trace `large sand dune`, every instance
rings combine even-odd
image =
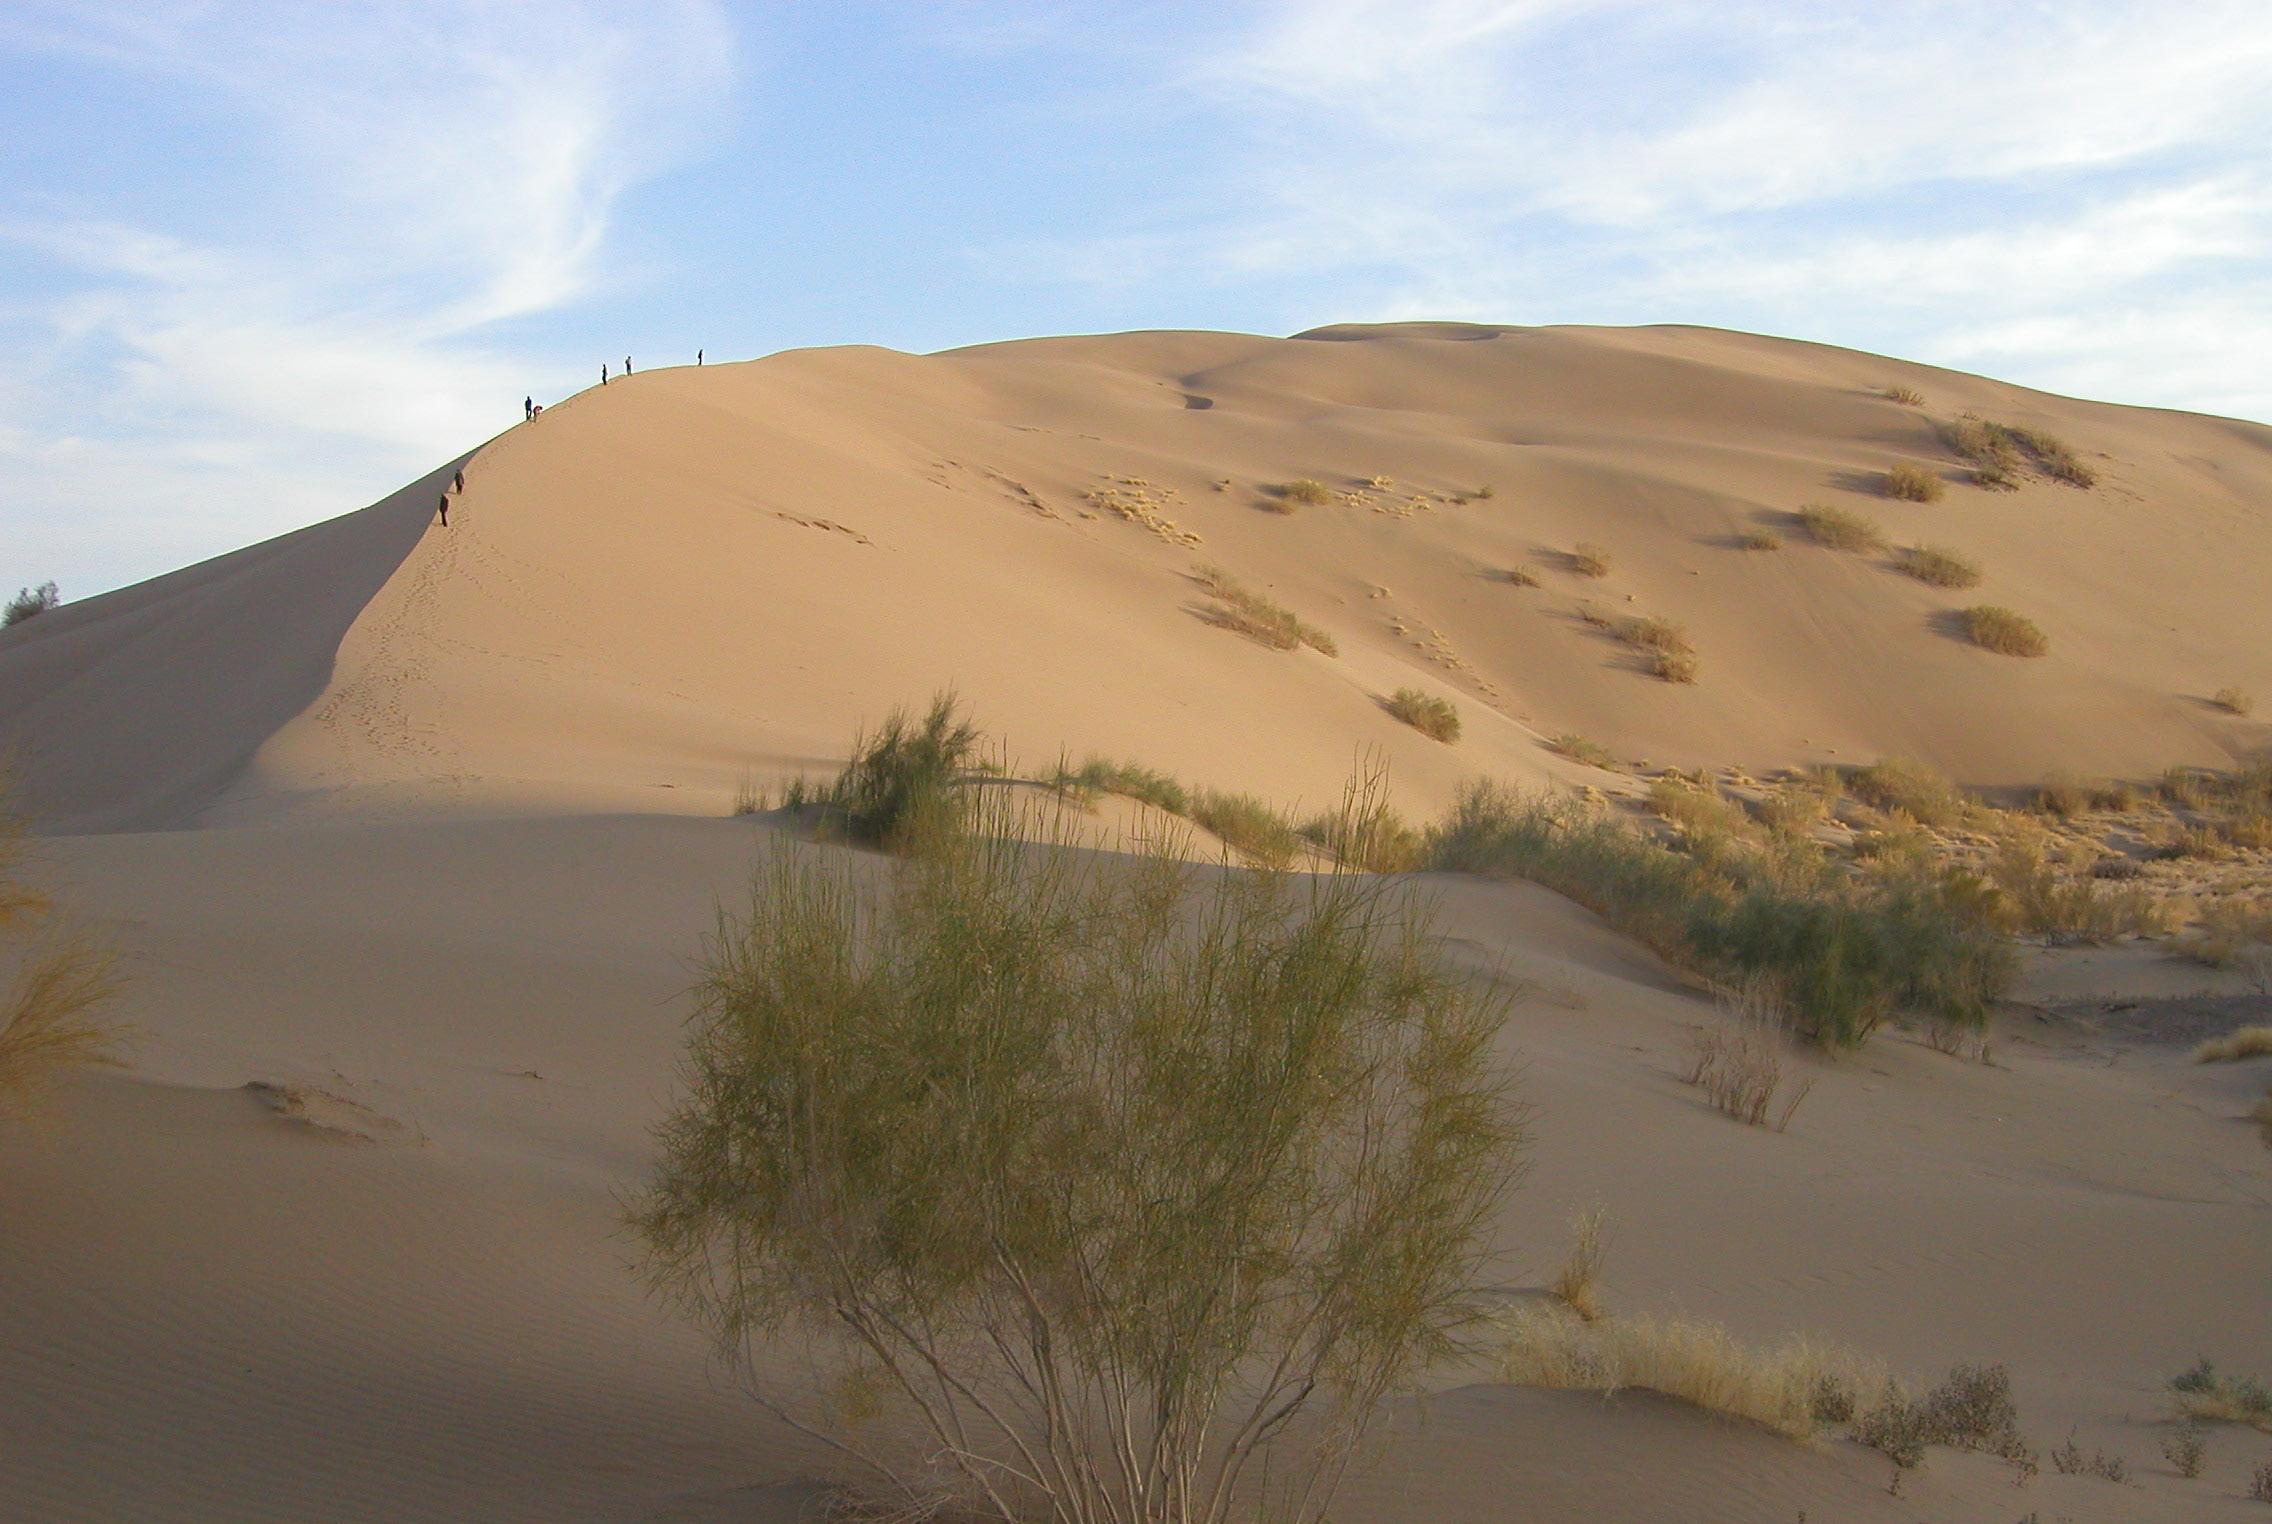
[[[2272,430],[2074,401],[1849,352],[1710,331],[1407,327],[1272,338],[1183,333],[1027,341],[929,357],[850,349],[648,374],[578,396],[363,512],[35,620],[0,637],[0,729],[43,827],[46,875],[127,961],[133,1069],[70,1084],[36,1121],[0,1123],[0,1519],[784,1520],[810,1516],[813,1458],[775,1430],[636,1282],[617,1214],[671,1090],[692,951],[779,823],[724,818],[736,786],[838,764],[855,726],[953,683],[1025,764],[1097,751],[1287,803],[1325,800],[1370,748],[1417,811],[1477,772],[1524,781],[1587,776],[1541,743],[1575,730],[1633,757],[1766,768],[1909,751],[1980,785],[2231,760],[2265,732],[2203,701],[2228,683],[2272,696]],[[1609,1207],[1611,1304],[1845,1341],[1926,1378],[1963,1359],[2010,1365],[2029,1434],[2124,1454],[2133,1483],[2046,1474],[2022,1489],[1988,1458],[1940,1452],[1892,1498],[1882,1457],[1844,1440],[1808,1448],[1661,1399],[1515,1390],[1465,1368],[1394,1411],[1378,1465],[1351,1485],[1342,1517],[1363,1521],[2089,1521],[2253,1519],[2244,1480],[2272,1439],[2222,1430],[2197,1483],[2161,1463],[2162,1379],[2199,1356],[2272,1374],[2272,1157],[2243,1122],[2264,1064],[2200,1067],[2150,1032],[2016,1019],[1989,1067],[1890,1038],[1820,1073],[1788,1134],[1735,1126],[1678,1081],[1698,992],[1588,914],[1534,887],[1431,878],[1458,958],[1526,981],[1503,1041],[1537,1114],[1534,1169],[1494,1222],[1503,1292],[1524,1295],[1552,1271],[1573,1206]],[[1980,593],[1944,593],[1788,532],[1781,552],[1741,552],[1730,537],[1820,500],[1980,559]],[[2010,494],[1963,486],[1934,424],[1967,411],[2064,435],[2100,473],[2090,492],[2034,477]],[[1341,654],[1273,651],[1210,623],[1193,571],[1214,562],[1332,633]],[[1686,623],[1704,660],[1693,688],[1657,682],[1576,615],[1581,601]],[[2217,978],[2118,949],[2034,967],[2031,992],[2178,991]],[[2028,612],[2053,638],[2041,661],[1994,657],[1948,634],[1945,613],[1976,596]],[[1445,748],[1394,722],[1379,699],[1408,684],[1454,698],[1467,735]],[[1883,501],[1875,476],[1908,460],[1952,478],[1938,504]],[[1264,486],[1319,478],[1335,500],[1277,514]],[[1582,539],[1615,555],[1598,583],[1557,559]],[[468,487],[442,530],[432,501],[461,463]]]

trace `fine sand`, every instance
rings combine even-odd
[[[858,726],[954,684],[1021,771],[1096,752],[1296,806],[1327,802],[1362,755],[1385,759],[1401,806],[1432,814],[1464,777],[1612,785],[1542,744],[1575,731],[1630,759],[1752,769],[1912,753],[1979,787],[2233,762],[2268,734],[2206,701],[2228,685],[2272,699],[2272,429],[2073,401],[1851,352],[1706,330],[1408,327],[1271,339],[1195,332],[1031,341],[927,357],[847,349],[640,375],[572,399],[363,512],[39,618],[0,636],[0,714],[46,882],[125,959],[132,1067],[64,1084],[31,1120],[0,1123],[0,1518],[115,1520],[795,1520],[817,1508],[814,1456],[785,1438],[638,1283],[618,1216],[671,1092],[692,955],[783,820],[726,817],[736,790],[834,769]],[[1842,1439],[1806,1447],[1657,1397],[1515,1390],[1465,1368],[1398,1405],[1338,1516],[1356,1521],[2173,1521],[2259,1518],[2244,1491],[2272,1436],[2223,1427],[2196,1482],[2165,1464],[2163,1380],[2199,1357],[2272,1376],[2272,1154],[2244,1120],[2272,1061],[2200,1067],[2147,1021],[2070,1019],[2076,1005],[2247,988],[2134,947],[2037,955],[1988,1066],[1893,1037],[1829,1064],[1786,1134],[1736,1126],[1678,1081],[1689,1029],[1711,1009],[1685,980],[1565,901],[1529,886],[1428,878],[1462,963],[1523,982],[1503,1043],[1535,1112],[1534,1167],[1495,1219],[1497,1292],[1523,1296],[1553,1273],[1574,1207],[1608,1207],[1610,1307],[1713,1318],[1762,1341],[1794,1332],[1847,1343],[1921,1379],[1964,1360],[2009,1366],[2029,1438],[2121,1454],[2124,1485],[1939,1451],[1891,1497],[1884,1458]],[[2088,492],[2034,475],[2009,494],[1967,486],[1934,426],[1964,412],[2060,434],[2100,475]],[[1985,567],[1979,590],[1949,593],[1807,540],[1787,519],[1809,501],[1867,512],[1897,543],[1953,544]],[[1331,633],[1340,654],[1275,651],[1208,621],[1211,563]],[[1582,603],[1684,623],[1703,661],[1694,686],[1661,683],[1578,614]],[[2008,604],[2044,627],[2051,654],[2021,661],[1970,648],[1947,621],[1968,602]],[[1379,700],[1409,684],[1453,699],[1466,733],[1448,748],[1396,723]],[[1950,479],[1931,505],[1877,497],[1877,473],[1909,460]],[[1332,500],[1281,514],[1267,486],[1321,480]],[[1613,554],[1598,582],[1563,563],[1579,540]],[[462,463],[468,489],[437,528],[433,497]],[[1784,535],[1778,552],[1734,547],[1756,525]]]

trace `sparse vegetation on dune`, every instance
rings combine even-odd
[[[2021,1435],[2008,1372],[2000,1365],[1959,1365],[1937,1386],[1915,1398],[1890,1385],[1881,1399],[1862,1414],[1852,1430],[1856,1440],[1885,1454],[1896,1466],[1907,1470],[1921,1464],[1927,1448],[1934,1445],[1984,1452],[2008,1461],[2021,1469],[2023,1480],[2040,1469],[2034,1453]]]
[[[1581,575],[1597,579],[1608,577],[1613,567],[1613,556],[1604,546],[1591,542],[1581,541],[1575,545],[1569,555],[1571,569]]]
[[[1563,756],[1586,765],[1607,770],[1616,770],[1618,765],[1613,754],[1587,737],[1573,733],[1566,733],[1556,737],[1548,743],[1551,749]]]
[[[1983,578],[1979,564],[1951,548],[1927,545],[1910,548],[1902,552],[1899,561],[1900,569],[1912,577],[1937,587],[1959,589],[1977,586]]]
[[[1433,839],[1433,861],[1444,869],[1529,879],[1566,895],[1680,966],[1716,979],[1753,982],[1794,1030],[1831,1048],[1857,1047],[1886,1020],[1903,1013],[1966,1031],[1978,1031],[2012,977],[2012,956],[1993,927],[1991,903],[1975,883],[1903,863],[1846,871],[1802,843],[1725,843],[1699,853],[1677,849],[1577,803],[1525,797],[1498,785],[1481,781],[1464,790]]]
[[[1925,398],[1918,390],[1905,385],[1891,385],[1884,388],[1881,393],[1887,399],[1903,406],[1919,407],[1924,404]]]
[[[1329,657],[1338,656],[1338,646],[1329,634],[1301,620],[1295,613],[1241,584],[1219,567],[1202,567],[1197,575],[1201,584],[1219,604],[1210,616],[1213,623],[1247,635],[1276,650],[1291,650],[1306,645]]]
[[[2272,987],[2272,902],[2255,902],[2239,898],[2221,898],[2208,905],[2201,913],[2194,935],[2181,944],[2182,951],[2199,963],[2248,975],[2260,984]]]
[[[1775,1132],[1785,1131],[1812,1087],[1810,1079],[1786,1086],[1785,1064],[1789,1039],[1771,993],[1740,989],[1723,994],[1718,1017],[1692,1031],[1692,1062],[1682,1079],[1701,1090],[1714,1108],[1751,1126],[1771,1126]]]
[[[1737,538],[1737,548],[1750,552],[1770,552],[1780,550],[1784,543],[1781,537],[1767,530],[1754,528],[1740,533]]]
[[[922,831],[950,824],[968,804],[961,785],[980,762],[982,736],[951,689],[936,695],[920,721],[904,710],[893,710],[874,733],[855,736],[852,758],[822,799],[834,820],[852,839],[888,848],[901,848]]]
[[[1599,1204],[1576,1211],[1571,1218],[1571,1247],[1560,1270],[1548,1287],[1548,1294],[1584,1322],[1598,1321],[1607,1312],[1602,1300],[1601,1273],[1607,1250],[1608,1212]]]
[[[1685,627],[1675,622],[1657,617],[1637,617],[1618,621],[1611,629],[1616,638],[1647,655],[1650,673],[1668,682],[1689,683],[1696,681],[1698,661]]]
[[[1955,823],[1972,811],[1972,803],[1948,778],[1924,763],[1893,755],[1843,774],[1844,789],[1854,798],[1885,812],[1900,812],[1920,824],[1937,827]]]
[[[60,603],[58,585],[52,580],[35,587],[22,589],[0,609],[0,628],[11,627],[52,609]]]
[[[1270,501],[1283,506],[1280,511],[1291,511],[1292,506],[1322,506],[1332,501],[1333,493],[1328,484],[1313,478],[1300,478],[1280,484],[1269,495]]]
[[[1908,463],[1899,463],[1887,470],[1881,480],[1881,490],[1885,496],[1898,500],[1925,503],[1937,502],[1944,496],[1945,486],[1940,476],[1924,468]]]
[[[1533,588],[1540,586],[1541,580],[1535,568],[1523,563],[1518,563],[1505,570],[1502,574],[1503,580],[1520,587]]]
[[[1462,730],[1456,707],[1448,699],[1411,687],[1399,688],[1386,702],[1386,707],[1392,716],[1435,740],[1449,744],[1457,741]]]
[[[2123,935],[2154,935],[2169,930],[2169,909],[2139,884],[2106,884],[2090,877],[2087,863],[2080,866],[2058,860],[2045,830],[2022,817],[2007,824],[1989,857],[1986,877],[1999,896],[2000,912],[2008,928],[2017,932],[2087,943],[2101,943]]]
[[[2006,490],[2017,488],[2019,472],[2030,463],[2053,478],[2081,488],[2093,487],[2098,479],[2095,470],[2082,461],[2065,441],[2045,430],[1996,423],[1968,414],[1943,426],[1943,438],[1950,448],[1974,467],[1974,479],[1979,485]]]
[[[2226,687],[2217,691],[2212,700],[2215,706],[2233,715],[2245,717],[2253,712],[2253,697],[2237,687]]]
[[[1110,794],[1135,800],[1189,821],[1212,834],[1249,861],[1268,867],[1286,867],[1302,852],[1303,834],[1286,812],[1251,794],[1211,789],[1191,789],[1170,775],[1137,763],[1090,757],[1077,769],[1062,764],[1042,780],[1047,786],[1076,797]]]
[[[2240,1423],[2272,1433],[2272,1386],[2253,1375],[2232,1375],[2220,1373],[2209,1359],[2202,1358],[2194,1366],[2172,1378],[2168,1384],[2173,1406],[2180,1416],[2197,1421]]]
[[[2258,1025],[2240,1028],[2222,1037],[2204,1043],[2195,1049],[2193,1056],[2197,1063],[2228,1062],[2259,1057],[2272,1057],[2272,1025]]]
[[[1554,1301],[1519,1305],[1497,1319],[1499,1378],[1516,1385],[1606,1392],[1634,1389],[1651,1391],[1717,1414],[1752,1421],[1787,1437],[1804,1440],[1851,1418],[1857,1394],[1873,1393],[1887,1384],[1882,1365],[1846,1350],[1797,1338],[1762,1348],[1744,1345],[1721,1325],[1695,1320],[1637,1315],[1584,1320]]]
[[[12,973],[12,984],[0,988],[0,1119],[26,1106],[54,1078],[74,1070],[118,1064],[121,1036],[97,1014],[118,990],[110,954],[91,942],[66,935],[50,935],[43,943],[23,941],[51,911],[47,897],[25,880],[26,846],[21,821],[0,809],[0,969]]]
[[[1798,520],[1814,542],[1827,548],[1854,553],[1870,553],[1884,550],[1888,544],[1882,528],[1866,517],[1832,505],[1808,504],[1798,510]]]
[[[1320,1518],[1382,1399],[1454,1353],[1456,1333],[1474,1323],[1483,1226],[1513,1180],[1524,1130],[1494,1050],[1502,997],[1446,964],[1423,908],[1390,878],[1206,873],[1159,847],[1129,861],[1024,847],[1033,822],[978,820],[976,830],[933,837],[885,883],[788,843],[762,864],[746,910],[723,918],[700,970],[682,1098],[658,1129],[658,1167],[630,1212],[652,1286],[711,1333],[756,1400],[840,1457],[848,1502],[917,1515],[1086,1524],[1223,1524],[1252,1510],[1299,1524]],[[756,1336],[796,1337],[814,1350],[824,1390],[809,1401],[773,1384],[749,1354]]]
[[[1977,605],[1961,611],[1958,617],[1965,634],[1974,644],[1998,654],[2023,658],[2035,658],[2048,654],[2049,638],[2031,620],[2011,609],[1994,605]]]

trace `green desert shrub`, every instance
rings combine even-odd
[[[2180,1415],[2200,1421],[2241,1423],[2272,1432],[2272,1387],[2256,1376],[2221,1374],[2210,1360],[2204,1358],[2169,1381],[2173,1403]]]
[[[1435,740],[1449,744],[1459,740],[1461,725],[1456,708],[1449,700],[1413,687],[1397,689],[1385,703],[1392,716]]]
[[[680,1098],[658,1128],[654,1176],[628,1209],[651,1286],[710,1333],[756,1400],[839,1455],[848,1503],[914,1516],[1067,1524],[1224,1524],[1236,1517],[1318,1520],[1382,1401],[1452,1355],[1476,1319],[1487,1225],[1513,1180],[1525,1132],[1495,1048],[1502,997],[1449,965],[1423,907],[1392,877],[1221,872],[1152,849],[1131,860],[1027,846],[1009,826],[939,837],[882,883],[815,849],[785,844],[761,864],[747,909],[722,919],[701,963]],[[783,1339],[810,1352],[820,1383],[776,1383],[750,1350]]]
[[[1050,786],[1079,797],[1108,794],[1129,798],[1178,816],[1190,814],[1190,793],[1177,778],[1138,763],[1117,761],[1091,755],[1077,769],[1061,765],[1046,781]]]
[[[1877,552],[1886,548],[1887,541],[1882,529],[1873,521],[1861,515],[1831,505],[1809,504],[1798,511],[1799,522],[1816,543],[1830,549],[1859,553]]]
[[[1966,636],[1975,644],[1989,651],[2013,657],[2034,658],[2048,654],[2049,638],[2028,618],[2008,608],[1992,605],[1977,605],[1961,611],[1959,618]]]
[[[1237,582],[1219,567],[1204,567],[1199,573],[1199,581],[1220,604],[1209,617],[1217,625],[1245,634],[1276,650],[1293,650],[1305,644],[1329,657],[1338,655],[1337,644],[1329,634],[1305,623],[1295,613]]]
[[[1569,558],[1571,569],[1582,575],[1597,579],[1607,577],[1613,568],[1613,559],[1610,552],[1604,547],[1592,542],[1581,541],[1571,550]]]
[[[2168,908],[2139,884],[2104,883],[2055,860],[2045,831],[2022,818],[2006,828],[1989,855],[1986,879],[1998,894],[2005,923],[2016,932],[2086,943],[2102,943],[2124,935],[2153,935],[2168,931]]]
[[[1889,469],[1881,479],[1881,490],[1885,496],[1899,500],[1927,503],[1939,501],[1944,494],[1944,483],[1937,474],[1911,463],[1900,463]]]
[[[1976,586],[1982,579],[1981,569],[1975,561],[1950,548],[1930,545],[1913,547],[1902,552],[1899,562],[1900,569],[1912,577],[1937,587],[1958,589]]]
[[[1527,798],[1487,781],[1465,787],[1432,838],[1432,862],[1442,869],[1532,880],[1571,898],[1675,964],[1712,978],[1744,981],[1773,1000],[1792,1029],[1835,1049],[1857,1046],[1894,1014],[1914,1014],[1944,1028],[1980,1030],[2013,975],[2013,960],[1990,920],[1990,906],[1970,882],[1906,868],[1843,878],[1824,863],[1765,854],[1721,853],[1711,862],[1656,841],[1603,814],[1570,803]]]
[[[0,609],[0,628],[11,627],[56,607],[60,601],[58,585],[50,581],[33,588],[23,588]]]
[[[1564,732],[1548,743],[1551,749],[1563,756],[1586,765],[1607,770],[1617,770],[1618,764],[1613,754],[1599,744],[1582,735]]]
[[[1287,866],[1300,851],[1303,843],[1295,823],[1281,810],[1250,794],[1206,789],[1192,794],[1187,817],[1254,863],[1275,868]]]
[[[1933,828],[1955,823],[1970,813],[1970,801],[1945,775],[1915,759],[1892,756],[1846,773],[1843,786],[1852,798],[1886,812],[1899,812],[1919,824]]]
[[[1401,873],[1417,871],[1425,865],[1428,853],[1427,835],[1386,804],[1377,774],[1368,786],[1359,787],[1339,810],[1317,814],[1300,826],[1300,835],[1347,869],[1370,873]]]
[[[980,761],[982,735],[964,713],[959,698],[950,690],[936,694],[921,720],[895,709],[874,733],[856,736],[851,760],[828,791],[824,802],[851,839],[892,848],[904,846],[914,834],[932,827],[951,825],[968,803],[961,786]]]

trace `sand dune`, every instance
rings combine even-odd
[[[640,376],[577,396],[364,511],[36,619],[0,637],[0,723],[66,903],[126,956],[134,1068],[70,1084],[38,1120],[0,1124],[0,1515],[33,1519],[787,1520],[812,1516],[815,1460],[763,1420],[687,1327],[641,1294],[617,1216],[672,1088],[692,952],[782,821],[725,818],[736,787],[838,766],[855,726],[954,684],[1024,765],[1097,751],[1285,803],[1326,801],[1369,749],[1417,814],[1470,776],[1602,782],[1543,744],[1577,731],[1628,757],[1754,769],[1912,752],[1980,785],[2231,761],[2266,732],[2204,701],[2226,684],[2272,696],[2272,429],[2074,401],[1862,354],[1702,329],[1498,329],[1410,324],[1273,339],[1193,332],[1034,340],[924,357],[853,348]],[[1553,1271],[1571,1208],[1598,1200],[1613,1214],[1610,1304],[1847,1342],[1927,1379],[1959,1360],[2008,1364],[2031,1438],[2106,1447],[2129,1459],[2131,1484],[2046,1474],[2020,1490],[1997,1461],[1940,1453],[1893,1498],[1883,1457],[1844,1440],[1806,1447],[1655,1397],[1522,1391],[1459,1368],[1399,1406],[1341,1515],[1352,1520],[2142,1520],[2251,1519],[2244,1479],[2272,1440],[2221,1430],[2197,1483],[2161,1463],[2162,1380],[2200,1356],[2272,1374],[2272,1157],[2244,1121],[2266,1061],[2204,1068],[2151,1028],[2015,1018],[1988,1066],[1892,1038],[1819,1072],[1788,1134],[1735,1126],[1678,1080],[1690,1027],[1711,1009],[1686,979],[1542,889],[1428,878],[1460,961],[1525,981],[1503,1042],[1537,1111],[1534,1169],[1494,1222],[1498,1292],[1526,1296]],[[2063,435],[2099,472],[2091,491],[2032,476],[2010,494],[1966,486],[1935,425],[1966,412]],[[1979,593],[1943,592],[1786,528],[1806,502],[1839,503],[1984,564]],[[2246,986],[2121,947],[2031,958],[2029,999]],[[1272,650],[1214,624],[1196,570],[1213,563],[1331,633],[1340,654]],[[1695,686],[1661,683],[1578,615],[1583,604],[1685,623],[1704,663]],[[1977,597],[2027,612],[2053,639],[2040,661],[1993,656],[1949,634],[1948,612]],[[1467,727],[1453,748],[1397,724],[1379,701],[1406,684],[1453,698]],[[1886,501],[1876,476],[1907,460],[1951,479],[1937,504]],[[1561,560],[1582,539],[1609,548],[1611,575],[1584,579]],[[1331,500],[1283,514],[1269,487],[1321,480]],[[432,501],[461,463],[468,485],[442,530]],[[1760,525],[1785,534],[1780,552],[1733,548]]]

